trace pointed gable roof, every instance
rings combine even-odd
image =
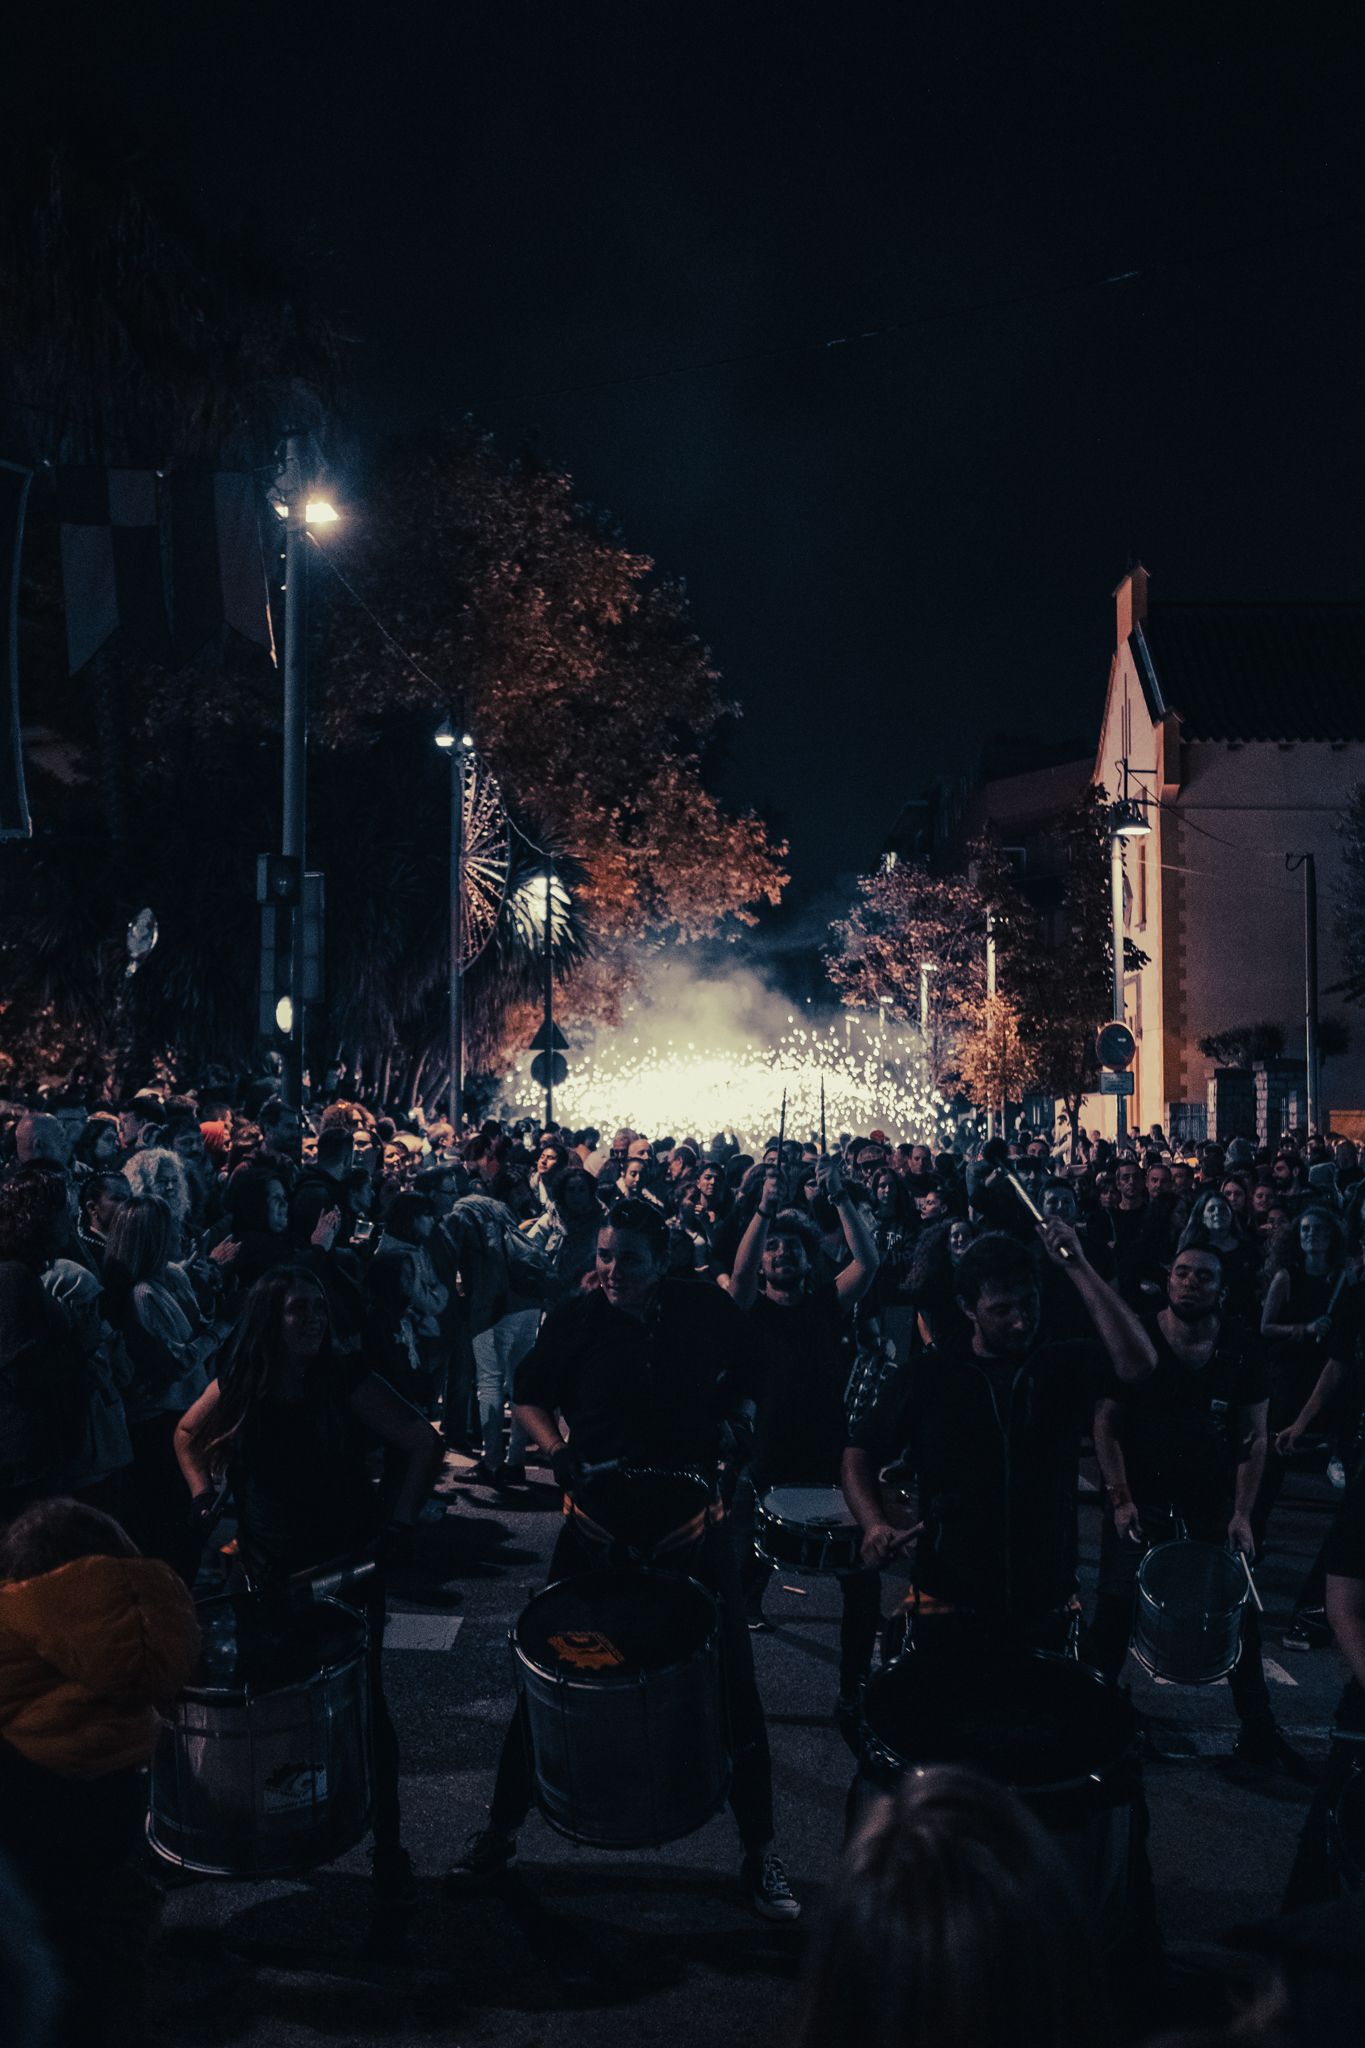
[[[1287,743],[1365,741],[1365,606],[1346,604],[1153,604],[1133,625],[1129,643],[1152,715],[1177,714],[1184,740]]]

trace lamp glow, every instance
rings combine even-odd
[[[338,522],[340,515],[336,508],[330,501],[323,499],[311,499],[305,504],[304,521],[310,525],[329,525]]]
[[[1125,798],[1113,804],[1110,816],[1110,834],[1116,838],[1134,838],[1149,835],[1152,827],[1144,806],[1137,800]]]
[[[293,1007],[291,998],[287,994],[278,1000],[275,1011],[276,1028],[284,1035],[292,1035],[293,1027]]]

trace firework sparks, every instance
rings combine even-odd
[[[954,1132],[950,1106],[929,1081],[917,1035],[847,1011],[829,1022],[798,1024],[794,1013],[775,1043],[749,1042],[725,1049],[661,1035],[655,1018],[637,1032],[630,1023],[572,1061],[568,1080],[556,1092],[556,1112],[567,1124],[609,1130],[624,1122],[653,1135],[697,1135],[704,1140],[717,1130],[735,1130],[750,1149],[776,1130],[785,1089],[788,1133],[804,1141],[820,1131],[822,1099],[829,1132],[865,1133],[876,1127],[908,1142],[949,1143]]]

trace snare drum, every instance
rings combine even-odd
[[[373,1796],[366,1623],[359,1613],[331,1598],[293,1609],[247,1597],[219,1597],[198,1606],[203,1639],[199,1666],[169,1714],[151,1765],[148,1839],[166,1861],[205,1874],[258,1879],[300,1872],[331,1861],[360,1841],[368,1830]]]
[[[757,1554],[769,1564],[800,1575],[822,1576],[848,1574],[860,1570],[861,1531],[839,1487],[776,1487],[762,1494],[757,1505],[754,1543]]]
[[[1137,1600],[1132,1647],[1137,1658],[1153,1676],[1181,1684],[1209,1684],[1228,1676],[1240,1654],[1243,1614],[1248,1594],[1247,1575],[1237,1555],[1217,1545],[1182,1537],[1149,1549],[1138,1570]]]
[[[1136,1852],[1133,1819],[1140,1792],[1137,1719],[1128,1700],[1087,1667],[1054,1653],[952,1651],[905,1656],[873,1677],[866,1690],[859,1733],[859,1778],[853,1803],[854,1817],[866,1809],[875,1792],[889,1790],[908,1771],[936,1763],[968,1765],[1019,1793],[1048,1830],[1072,1871],[1080,1897],[1106,1943],[1119,1940],[1127,1924],[1131,1866]]]
[[[681,1575],[643,1570],[600,1570],[558,1581],[534,1597],[512,1629],[511,1641],[530,1748],[535,1798],[549,1824],[570,1839],[591,1847],[631,1849],[663,1844],[696,1831],[719,1809],[729,1787],[730,1757],[720,1678],[719,1603],[705,1587]]]

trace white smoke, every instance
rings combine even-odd
[[[557,1121],[608,1133],[623,1124],[652,1136],[698,1137],[704,1144],[715,1132],[733,1130],[748,1151],[777,1131],[785,1089],[788,1135],[803,1140],[820,1131],[822,1083],[828,1136],[882,1129],[892,1138],[937,1145],[952,1138],[950,1106],[930,1085],[918,1031],[872,1013],[793,1002],[767,986],[756,972],[738,964],[707,973],[685,954],[676,952],[648,961],[644,990],[615,1031],[600,1031],[568,1053],[568,1077],[553,1096]],[[507,1083],[529,1112],[539,1107],[528,1067],[520,1067]]]

